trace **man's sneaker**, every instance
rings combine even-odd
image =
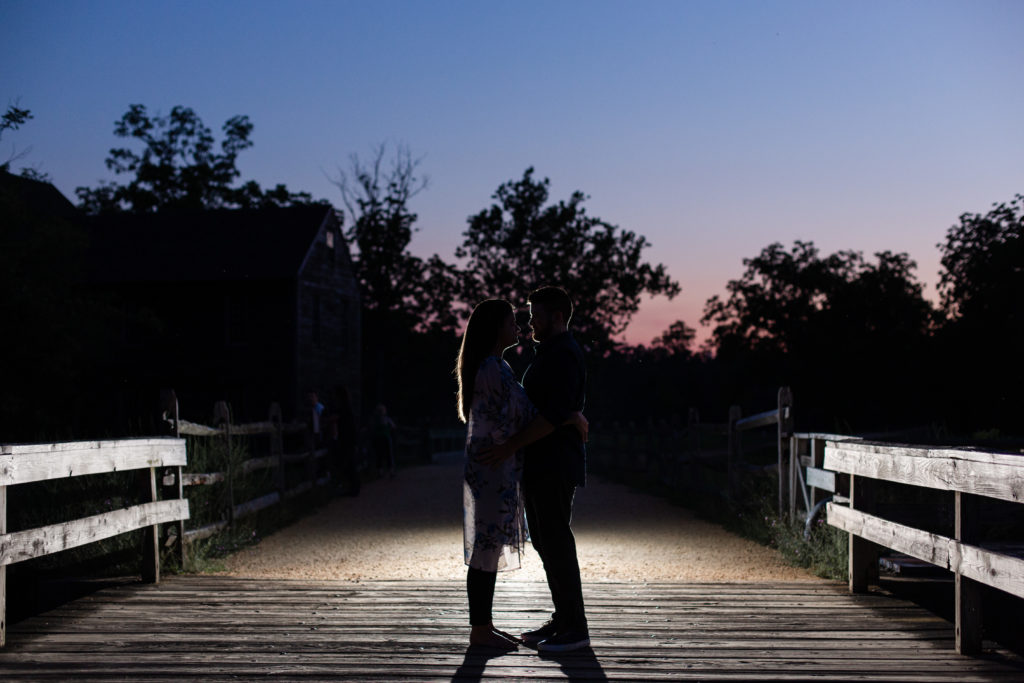
[[[571,630],[560,633],[541,641],[538,645],[538,650],[542,652],[565,652],[585,648],[590,646],[589,632],[577,630]]]
[[[531,631],[526,631],[521,634],[521,638],[524,644],[530,645],[534,645],[546,639],[553,637],[557,632],[557,628],[554,621],[549,619],[543,626]]]

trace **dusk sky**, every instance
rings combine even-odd
[[[229,117],[244,113],[254,122],[253,146],[238,158],[243,177],[270,186],[280,182],[341,205],[339,192],[327,179],[355,153],[366,159],[379,142],[408,144],[431,184],[410,206],[420,217],[412,251],[452,259],[468,216],[488,207],[499,183],[520,178],[527,166],[551,180],[552,200],[565,199],[576,188],[588,194],[587,213],[648,237],[647,259],[665,264],[684,289],[676,300],[646,300],[627,333],[628,340],[645,343],[678,318],[697,328],[705,300],[743,272],[742,262],[773,241],[813,240],[825,254],[841,249],[906,251],[919,264],[918,275],[933,297],[940,257],[936,246],[962,212],[981,212],[1024,191],[1024,7],[1020,0],[955,2],[442,2],[153,2],[0,0],[0,104],[30,108],[35,118],[0,140],[0,161],[29,150],[14,166],[30,165],[47,174],[72,201],[75,187],[111,178],[103,162],[114,145],[113,125],[134,102],[163,114],[176,105],[191,106],[216,133]]]

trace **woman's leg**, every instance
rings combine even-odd
[[[516,643],[495,630],[492,621],[492,611],[493,597],[496,580],[496,572],[483,571],[470,567],[467,573],[467,592],[469,601],[471,630],[470,641],[471,645],[476,645],[497,648],[505,650],[512,650],[516,648]]]

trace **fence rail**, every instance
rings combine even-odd
[[[193,529],[186,529],[183,520],[178,527],[179,548],[182,566],[186,566],[188,561],[187,544],[206,538],[231,527],[235,522],[329,483],[330,476],[318,476],[318,462],[330,454],[328,449],[314,447],[309,425],[299,422],[283,423],[279,404],[271,404],[266,421],[238,424],[232,424],[230,407],[221,400],[214,405],[215,426],[210,426],[181,419],[176,394],[172,390],[165,393],[162,419],[176,435],[223,439],[227,448],[223,470],[208,472],[167,472],[161,480],[165,487],[178,486],[184,498],[184,487],[223,485],[227,487],[226,517]],[[275,470],[276,490],[239,502],[235,501],[235,484],[238,477],[265,469]],[[231,455],[231,442],[239,436],[262,436],[269,436],[271,455],[250,458],[233,465]],[[299,452],[286,453],[282,450],[284,434],[305,434],[307,447]],[[305,479],[289,486],[284,467],[294,463],[306,464]]]
[[[825,445],[824,468],[849,475],[849,508],[834,502],[827,505],[828,523],[849,533],[849,587],[851,592],[863,592],[877,577],[879,547],[886,547],[945,568],[955,574],[955,630],[957,652],[974,655],[981,650],[982,624],[980,586],[985,585],[1024,598],[1024,558],[982,546],[978,541],[982,536],[981,505],[986,498],[1024,504],[1024,456],[1019,454],[995,453],[974,450],[898,445],[865,441],[829,441]],[[880,481],[951,492],[954,496],[954,537],[934,533],[884,518],[878,514],[876,485]]]
[[[147,529],[142,551],[143,560],[142,573],[143,581],[158,582],[160,577],[159,524],[183,521],[189,518],[189,503],[180,495],[175,499],[158,500],[156,469],[166,467],[181,468],[187,464],[185,441],[177,438],[148,438],[107,441],[67,442],[46,444],[0,445],[0,647],[6,642],[6,565],[58,552],[140,529]],[[150,470],[148,492],[150,502],[56,524],[11,533],[7,532],[7,487],[84,475],[146,469]]]

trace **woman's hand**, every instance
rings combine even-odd
[[[587,419],[581,411],[577,411],[569,418],[565,424],[571,425],[579,431],[581,438],[585,444],[588,440],[589,423]]]

